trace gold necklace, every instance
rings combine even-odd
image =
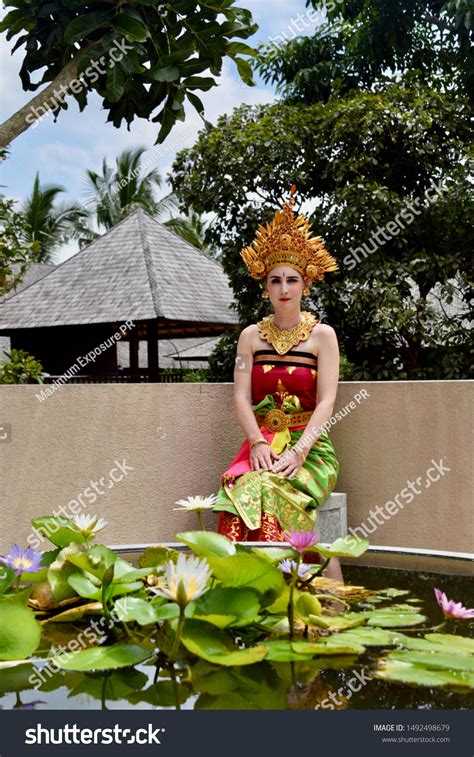
[[[262,319],[257,325],[260,338],[272,345],[278,354],[282,355],[301,342],[307,340],[310,336],[314,327],[318,321],[314,314],[304,311],[301,314],[302,318],[299,324],[298,324],[290,330],[279,329],[275,324],[273,314]]]

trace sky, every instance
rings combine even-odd
[[[175,155],[178,151],[194,143],[202,122],[192,107],[188,108],[186,121],[177,123],[163,145],[154,146],[159,126],[142,119],[133,121],[129,132],[124,124],[118,129],[106,121],[107,113],[101,108],[99,95],[91,91],[85,110],[81,114],[75,100],[71,99],[67,112],[62,110],[55,124],[51,115],[34,128],[30,128],[11,143],[9,159],[1,166],[0,182],[4,196],[21,201],[30,194],[35,176],[39,172],[41,184],[55,183],[63,186],[66,192],[60,196],[63,201],[85,202],[87,198],[84,176],[87,168],[100,173],[104,156],[112,166],[117,155],[124,149],[140,145],[147,149],[143,159],[153,161],[164,178],[169,171]],[[277,43],[285,37],[292,38],[296,33],[311,34],[318,22],[313,11],[308,11],[303,0],[240,0],[239,5],[252,11],[254,19],[260,28],[247,42],[252,45]],[[221,114],[229,114],[233,108],[243,103],[256,104],[271,102],[275,97],[274,89],[258,79],[256,87],[249,87],[241,82],[233,62],[226,60],[217,86],[205,93],[198,93],[204,103],[206,119],[214,124]],[[22,63],[22,47],[11,56],[10,52],[17,38],[8,43],[2,34],[1,64],[0,68],[1,120],[5,120],[37,93],[23,91],[18,73]],[[55,262],[62,262],[77,251],[77,242],[71,242],[56,254]],[[163,195],[169,191],[169,186],[165,185]]]

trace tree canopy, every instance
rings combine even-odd
[[[13,50],[24,48],[20,77],[24,91],[35,91],[43,85],[48,85],[0,127],[0,147],[7,145],[32,124],[52,113],[56,116],[68,106],[67,97],[74,97],[82,111],[87,105],[89,91],[96,90],[113,126],[129,125],[136,118],[143,118],[160,124],[157,142],[163,141],[177,120],[184,120],[186,99],[203,115],[204,107],[196,92],[208,90],[215,85],[226,57],[234,60],[242,80],[252,86],[252,70],[247,58],[255,54],[251,47],[242,41],[253,35],[257,28],[249,11],[235,6],[235,0],[210,0],[197,4],[188,0],[169,0],[158,3],[153,0],[87,2],[80,0],[7,0],[6,5],[13,7],[0,24],[0,31],[7,31],[7,39],[17,38]],[[31,79],[38,71],[40,75],[38,82]]]
[[[326,276],[326,281],[313,290],[318,310],[337,331],[349,365],[346,377],[360,379],[423,378],[461,378],[468,372],[468,336],[464,328],[472,243],[470,186],[466,144],[470,136],[467,100],[452,98],[421,86],[408,75],[379,92],[354,90],[311,105],[279,103],[255,107],[241,106],[230,115],[221,117],[215,127],[203,130],[196,145],[180,152],[173,166],[172,184],[184,207],[217,214],[208,237],[223,248],[222,260],[236,293],[242,326],[266,313],[257,284],[248,276],[238,252],[251,241],[258,224],[271,218],[295,182],[303,199],[311,202],[313,224],[340,263],[340,273]],[[231,374],[233,340],[228,337],[215,365]],[[457,298],[462,305],[453,313],[449,305]],[[425,197],[425,190],[433,191],[432,201]]]

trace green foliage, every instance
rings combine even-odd
[[[26,241],[27,235],[27,222],[23,214],[15,208],[15,201],[0,197],[0,297],[13,291],[20,282],[30,265],[36,260],[40,245],[38,240]]]
[[[354,91],[314,104],[243,106],[220,118],[215,128],[202,131],[196,145],[179,153],[173,167],[172,186],[185,208],[216,215],[207,238],[222,249],[222,262],[236,295],[241,328],[270,312],[261,297],[259,285],[249,277],[238,252],[253,239],[258,223],[269,221],[295,181],[302,200],[312,201],[314,229],[323,236],[330,251],[338,260],[341,270],[313,289],[312,298],[317,315],[336,329],[345,359],[344,378],[356,380],[425,379],[456,379],[470,376],[470,336],[464,325],[469,317],[472,235],[472,202],[466,144],[470,141],[469,108],[466,100],[422,87],[416,77],[406,73],[401,82],[388,84],[382,92]],[[229,332],[210,361],[209,380],[232,380],[236,335]],[[428,203],[425,190],[432,191],[439,186],[438,199]]]
[[[18,37],[14,49],[26,46],[20,75],[24,90],[35,90],[42,84],[54,81],[67,65],[74,61],[77,65],[77,75],[83,85],[77,93],[70,92],[83,111],[87,103],[89,89],[97,92],[110,121],[118,128],[138,118],[144,118],[160,125],[157,141],[162,143],[177,121],[185,119],[185,103],[187,99],[201,114],[204,106],[195,91],[206,91],[215,86],[225,58],[233,59],[243,81],[249,85],[253,84],[250,66],[245,58],[256,53],[242,41],[251,36],[257,28],[249,11],[234,6],[234,0],[209,0],[203,5],[188,1],[176,3],[151,3],[144,0],[128,5],[114,0],[108,3],[65,3],[60,0],[9,0],[6,5],[15,7],[4,18],[0,29],[7,32],[7,39]],[[116,42],[123,52],[122,58],[112,66],[109,52]],[[61,102],[55,114],[68,107],[66,99]],[[41,72],[40,82],[33,82],[32,75]]]
[[[1,601],[0,606],[0,660],[20,660],[29,657],[39,645],[41,636],[41,627],[31,610],[18,603],[10,601]]]
[[[43,368],[40,362],[27,352],[22,350],[13,349],[5,352],[9,360],[0,361],[0,384],[12,384],[43,383]]]
[[[22,236],[25,243],[32,245],[38,243],[37,252],[35,258],[36,262],[51,262],[58,247],[78,236],[77,231],[88,220],[89,212],[78,203],[57,203],[57,196],[66,190],[60,185],[40,185],[39,175],[37,172],[31,194],[24,203],[22,210],[24,225]]]
[[[148,681],[140,671],[130,671],[131,688],[119,674],[111,699],[126,696],[130,701],[167,706],[186,700],[190,693],[205,694],[198,707],[241,706],[246,691],[250,708],[266,708],[258,689],[263,685],[272,702],[281,707],[283,694],[294,680],[310,684],[322,669],[353,669],[358,657],[380,646],[377,669],[370,674],[389,681],[465,689],[474,686],[474,640],[458,635],[431,632],[422,626],[428,619],[407,603],[396,603],[409,592],[392,588],[371,592],[346,592],[345,611],[335,614],[333,605],[338,593],[322,594],[307,581],[300,582],[295,592],[295,614],[299,621],[293,639],[288,639],[289,622],[285,615],[289,597],[289,583],[276,565],[288,550],[274,549],[262,555],[254,549],[232,543],[220,535],[207,532],[189,532],[177,535],[210,567],[212,575],[204,592],[184,607],[162,595],[163,581],[194,581],[179,563],[172,566],[185,572],[172,578],[163,576],[162,558],[176,555],[159,547],[148,549],[138,569],[102,544],[69,542],[50,563],[48,578],[57,601],[45,623],[45,640],[54,641],[74,631],[75,644],[51,656],[52,663],[64,671],[98,672],[126,668],[149,661],[157,664],[154,686],[141,691]],[[0,660],[22,660],[32,656],[40,643],[41,628],[32,611],[23,606],[29,587],[15,586],[13,595],[0,599]],[[82,630],[76,638],[77,625],[96,615],[103,616],[100,621],[109,643],[92,646],[90,637],[84,644]],[[95,677],[92,681],[75,677],[73,691],[104,699],[104,690]],[[348,551],[339,540],[328,548],[316,548],[329,554],[356,556],[366,544],[363,539]],[[24,689],[24,675],[20,674],[4,681],[4,690]],[[176,669],[163,664],[172,646],[184,664]],[[75,534],[61,521],[61,541]],[[160,667],[172,674],[172,680],[157,681]],[[12,575],[8,572],[0,591],[10,588]],[[177,671],[186,669],[186,679],[177,684]],[[419,637],[402,634],[401,629],[417,630]],[[376,609],[367,609],[368,598],[379,603]],[[310,628],[309,638],[302,632],[305,625]],[[47,518],[35,520],[45,528]],[[49,610],[41,609],[42,621]]]
[[[109,670],[132,666],[145,660],[150,657],[150,652],[142,647],[131,644],[114,644],[110,646],[96,647],[76,652],[66,652],[53,658],[52,662],[59,668],[65,670],[85,671],[102,670]]]

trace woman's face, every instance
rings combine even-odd
[[[300,305],[305,282],[300,273],[288,266],[279,266],[271,271],[267,276],[266,281],[266,286],[272,306],[276,310],[291,310]]]

